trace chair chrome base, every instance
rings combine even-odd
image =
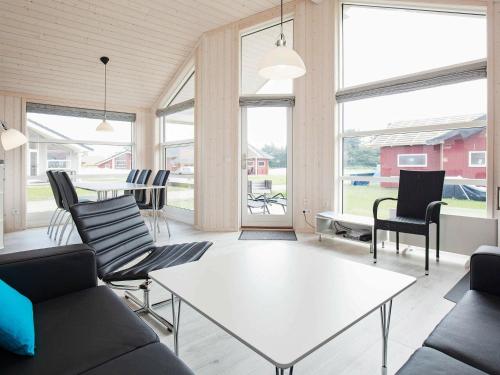
[[[134,295],[128,290],[125,291],[125,298],[131,301],[140,307],[133,311],[137,314],[148,314],[158,321],[161,324],[166,327],[169,332],[172,332],[173,327],[172,323],[171,323],[154,311],[152,307],[168,302],[169,300],[159,302],[151,306],[150,299],[150,289],[149,287],[151,283],[150,281],[146,281],[146,282],[140,285],[138,289],[143,290],[143,299],[142,301]],[[117,287],[114,285],[109,285],[112,287]]]

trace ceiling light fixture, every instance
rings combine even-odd
[[[12,128],[7,128],[7,126],[4,122],[0,120],[0,123],[2,131],[0,138],[3,148],[7,151],[18,147],[26,143],[27,143],[27,138],[24,134],[17,130]]]
[[[279,38],[276,43],[276,47],[265,55],[259,65],[258,71],[261,76],[267,79],[281,80],[298,78],[306,73],[306,68],[302,59],[298,53],[291,48],[286,47],[286,41],[283,29],[283,0],[281,0],[281,19],[280,23],[281,31]]]
[[[96,131],[103,132],[110,132],[114,131],[113,127],[112,126],[108,121],[107,123],[107,63],[109,62],[109,58],[105,56],[104,56],[100,58],[100,60],[104,65],[104,81],[105,85],[104,94],[104,114],[103,121],[97,126]]]

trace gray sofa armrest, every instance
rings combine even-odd
[[[97,280],[95,256],[94,251],[85,244],[74,245],[18,252],[0,256],[0,278],[35,303],[84,289],[97,286]]]
[[[470,286],[471,289],[500,296],[500,248],[491,246],[481,246],[471,255],[470,268],[471,279]]]

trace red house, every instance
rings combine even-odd
[[[261,150],[251,145],[248,145],[247,164],[247,171],[248,175],[268,175],[269,171],[269,162],[273,157]]]
[[[421,126],[425,125],[454,124],[461,127],[465,123],[471,128],[461,128],[442,131],[416,132],[403,132],[399,134],[382,135],[374,137],[370,142],[371,147],[380,147],[380,176],[387,177],[399,176],[400,169],[415,170],[436,170],[441,169],[446,170],[446,177],[458,177],[474,179],[486,179],[486,115],[475,115],[473,116],[463,116],[451,118],[443,118],[428,120],[424,122],[403,122],[390,124],[388,128],[404,128]],[[394,183],[381,183],[385,187],[396,187]]]
[[[124,150],[96,163],[97,168],[118,169],[122,169],[127,170],[131,169],[132,165],[132,155],[130,150]]]

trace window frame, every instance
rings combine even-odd
[[[338,188],[334,200],[334,206],[337,211],[344,212],[344,184],[351,182],[399,183],[399,176],[384,177],[380,176],[349,176],[344,173],[344,139],[378,135],[432,131],[438,130],[465,129],[477,127],[485,127],[487,132],[487,138],[490,139],[491,117],[487,109],[485,124],[480,124],[457,126],[453,124],[446,124],[435,126],[417,126],[398,129],[363,130],[363,131],[344,130],[344,120],[343,103],[336,102],[337,115],[335,119],[336,149],[335,154],[337,155],[334,174],[335,184]],[[338,3],[337,39],[339,47],[339,52],[336,58],[337,65],[336,74],[336,84],[334,90],[334,97],[340,92],[353,88],[357,89],[363,86],[376,86],[385,82],[396,81],[402,77],[398,76],[375,82],[369,82],[351,87],[344,86],[343,79],[343,66],[344,62],[343,53],[344,44],[343,31],[343,5],[355,5],[371,7],[436,11],[446,13],[457,13],[487,16],[485,6],[466,6],[454,5],[453,8],[445,4],[436,6],[413,4],[399,4],[390,0],[386,1],[373,2],[369,0],[365,1],[340,1]],[[491,172],[488,161],[491,156],[491,150],[487,145],[485,163],[482,167],[486,167],[487,175],[486,179],[465,179],[453,177],[445,177],[445,184],[450,185],[468,184],[487,187],[487,195],[485,217],[492,217],[493,196],[492,191]],[[487,98],[488,104],[491,91],[489,79],[486,73],[489,69],[486,64],[490,62],[488,55],[486,59],[466,62],[462,65],[481,67],[484,71],[487,87]],[[420,76],[428,76],[431,70],[407,75],[414,79]],[[431,72],[442,71],[449,74],[451,65],[436,69]],[[432,86],[428,87],[438,87],[442,85]]]
[[[397,167],[419,168],[423,168],[428,166],[428,155],[425,153],[419,153],[413,154],[406,153],[402,154],[397,154]],[[417,164],[419,165],[411,164],[404,164],[400,163],[400,157],[404,156],[402,157],[410,156],[417,157],[424,156],[425,161],[424,164]]]
[[[469,161],[468,166],[472,168],[487,168],[487,151],[479,150],[473,150],[469,151]],[[472,155],[475,154],[483,154],[485,163],[481,165],[473,164],[472,161]]]
[[[187,84],[192,77],[196,81],[196,73],[195,68],[193,65],[187,72],[176,90],[172,94],[165,107],[156,111],[159,125],[160,145],[160,165],[167,170],[167,152],[169,148],[192,146],[195,151],[196,127],[196,117],[194,114],[193,122],[194,132],[193,139],[187,139],[167,142],[165,139],[166,133],[165,129],[166,123],[166,119],[169,115],[181,112],[186,110],[195,108],[195,98],[186,100],[172,105],[171,104]],[[167,195],[166,208],[174,217],[183,221],[193,222],[196,209],[196,200],[194,196],[193,210],[168,204],[168,187],[169,183],[167,183]],[[193,185],[193,189],[195,189],[196,183],[196,159],[194,156],[193,165],[195,171]],[[190,216],[185,218],[186,213]],[[194,94],[196,97],[196,89]]]

